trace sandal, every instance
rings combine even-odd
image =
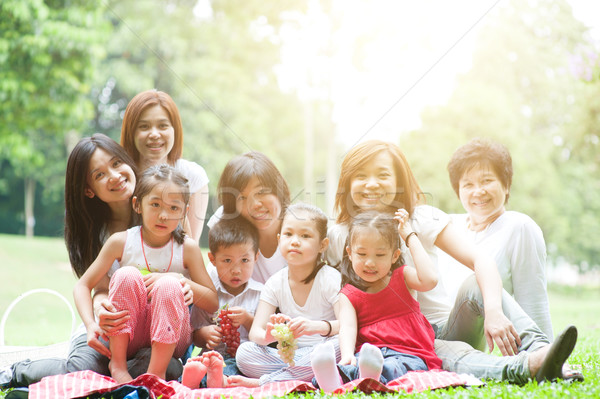
[[[543,381],[553,381],[564,378],[563,373],[563,365],[574,349],[577,339],[577,330],[575,326],[571,325],[564,329],[552,344],[539,370],[535,376],[535,378],[539,383]]]
[[[567,382],[583,382],[584,378],[582,372],[579,370],[571,368],[572,367],[566,364],[564,364],[562,372],[563,376],[563,380]]]

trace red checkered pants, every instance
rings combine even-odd
[[[109,291],[109,300],[119,311],[128,310],[130,319],[126,321],[126,327],[115,334],[108,335],[129,334],[129,342],[127,354],[129,359],[139,350],[146,347],[150,347],[153,342],[168,344],[177,343],[173,357],[182,357],[192,341],[189,311],[185,303],[181,284],[177,279],[170,276],[165,276],[157,280],[154,285],[152,297],[149,301],[142,275],[136,267],[126,266],[117,270],[110,280]]]

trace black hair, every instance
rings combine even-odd
[[[342,277],[342,287],[347,284],[350,284],[361,290],[366,291],[366,287],[363,280],[355,273],[350,259],[345,247],[351,247],[354,239],[356,235],[361,233],[360,231],[366,229],[375,229],[389,245],[392,252],[400,248],[400,239],[398,231],[398,224],[394,218],[394,215],[390,213],[374,211],[366,211],[359,214],[350,221],[349,232],[344,249],[344,255],[340,265]],[[397,260],[391,265],[390,274],[399,267],[404,264],[403,256],[399,256]]]
[[[164,182],[171,182],[181,189],[180,193],[183,197],[186,208],[189,202],[190,193],[188,181],[183,175],[172,166],[165,164],[150,166],[143,172],[135,188],[134,195],[137,200],[137,206],[141,207],[143,197],[150,193],[157,183]],[[185,215],[184,219],[172,233],[175,240],[178,244],[183,244],[186,233],[183,229],[182,225],[185,220]]]
[[[64,237],[72,269],[76,276],[80,278],[96,258],[99,253],[103,243],[103,235],[111,215],[110,206],[96,196],[90,198],[85,195],[89,170],[90,161],[96,150],[101,149],[120,160],[131,168],[135,176],[137,176],[137,167],[134,161],[118,143],[104,134],[96,133],[91,136],[80,139],[70,153],[67,163],[65,178],[65,218]],[[130,227],[133,223],[133,217],[127,222]]]
[[[257,228],[244,218],[240,216],[232,219],[224,218],[220,220],[214,226],[210,228],[208,236],[209,250],[214,256],[221,249],[230,247],[239,244],[251,243],[254,253],[257,254],[259,249],[259,237]]]
[[[504,202],[507,203],[510,195],[513,173],[512,159],[508,148],[502,144],[488,139],[480,138],[475,138],[466,144],[458,148],[453,155],[447,166],[451,184],[456,194],[460,199],[460,181],[466,172],[475,167],[485,167],[489,165],[507,191]]]
[[[281,205],[283,214],[290,202],[290,193],[289,188],[285,180],[273,162],[265,154],[255,151],[251,151],[230,160],[225,167],[221,175],[218,185],[218,197],[221,204],[223,205],[224,217],[232,217],[231,215],[237,216],[236,202],[240,193],[248,184],[253,177],[257,178],[262,186],[277,197]],[[283,215],[272,215],[279,218]]]
[[[297,218],[301,213],[308,214],[309,219],[315,223],[319,236],[319,242],[320,242],[327,237],[327,227],[328,219],[322,210],[315,206],[304,203],[298,203],[288,206],[285,212],[282,223],[282,229],[286,218],[287,217],[292,215]],[[302,280],[303,284],[308,284],[315,278],[319,271],[326,263],[323,259],[322,253],[320,252],[317,257],[317,261],[313,270],[306,279]]]

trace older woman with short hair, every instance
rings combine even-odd
[[[452,186],[467,213],[453,216],[453,222],[460,229],[477,245],[495,259],[504,287],[551,340],[553,336],[546,284],[546,248],[541,228],[528,216],[520,212],[505,210],[510,193],[513,172],[511,156],[507,148],[499,143],[482,139],[474,139],[456,150],[447,166]]]

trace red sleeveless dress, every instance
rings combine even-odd
[[[429,369],[440,369],[443,363],[436,355],[434,349],[434,331],[430,324],[420,310],[419,303],[411,296],[404,279],[403,273],[406,266],[402,266],[394,271],[387,287],[376,293],[367,293],[349,284],[345,285],[341,291],[351,302],[356,312],[358,324],[358,332],[356,348],[357,353],[365,342],[381,348],[386,347],[398,352],[417,356],[425,362]]]

